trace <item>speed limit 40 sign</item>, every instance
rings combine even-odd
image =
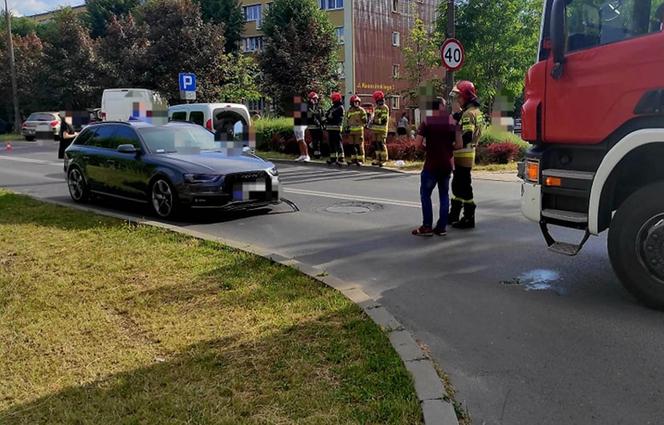
[[[465,52],[463,46],[459,40],[455,39],[447,39],[444,43],[441,49],[442,62],[445,68],[449,71],[458,71],[463,66],[465,59]]]

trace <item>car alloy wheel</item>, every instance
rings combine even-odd
[[[68,174],[68,179],[67,179],[70,195],[74,201],[79,202],[83,201],[86,196],[86,184],[84,178],[82,174],[78,168],[72,168]]]
[[[175,198],[173,192],[169,183],[162,179],[157,179],[152,186],[152,205],[154,210],[160,217],[167,218],[173,215],[175,203],[174,205]]]

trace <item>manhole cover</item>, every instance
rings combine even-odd
[[[353,201],[351,202],[346,202],[338,203],[326,208],[323,210],[330,213],[341,214],[364,214],[372,212],[377,210],[382,209],[382,205],[378,204],[366,202],[359,202]]]

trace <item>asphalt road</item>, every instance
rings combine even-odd
[[[325,269],[336,276],[357,283],[389,309],[426,346],[451,379],[458,392],[457,397],[468,409],[475,424],[661,424],[664,420],[664,314],[638,305],[622,288],[614,276],[606,254],[606,237],[594,238],[577,258],[566,258],[546,251],[537,226],[523,219],[519,210],[519,184],[477,180],[478,228],[471,232],[450,231],[448,238],[415,238],[409,232],[420,223],[418,176],[294,166],[280,166],[286,197],[296,203],[301,211],[293,214],[283,205],[269,212],[223,216],[208,213],[180,225],[233,240],[244,241]],[[54,142],[16,143],[12,152],[0,151],[0,186],[39,197],[68,201],[69,197]],[[99,208],[119,208],[123,213],[144,214],[142,209],[101,201]],[[559,233],[571,239],[582,236],[564,231]]]

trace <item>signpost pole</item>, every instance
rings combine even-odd
[[[447,39],[456,38],[455,21],[455,4],[454,0],[447,0]],[[452,90],[454,86],[454,71],[446,70],[445,82],[444,91],[445,89],[444,97],[447,98],[449,94]]]

